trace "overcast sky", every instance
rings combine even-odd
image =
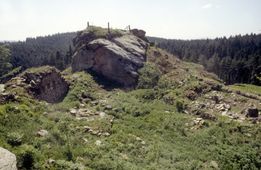
[[[182,39],[211,38],[238,34],[255,33],[261,33],[261,0],[0,0],[0,40],[23,40],[27,37],[32,37],[52,34],[60,32],[67,32],[80,30],[85,28],[88,20],[91,24],[106,27],[108,20],[114,28],[124,28],[128,25],[146,30],[147,35],[169,38]]]

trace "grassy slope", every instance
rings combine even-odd
[[[24,168],[30,165],[36,169],[79,169],[83,166],[87,169],[185,169],[257,169],[261,167],[261,128],[260,124],[254,125],[247,122],[241,123],[219,116],[217,121],[206,120],[203,126],[197,129],[192,129],[193,125],[190,123],[197,117],[177,112],[177,101],[181,101],[185,104],[189,104],[188,100],[184,98],[184,91],[189,88],[200,86],[202,80],[218,82],[213,76],[206,73],[197,65],[188,63],[184,64],[177,60],[173,71],[161,77],[158,83],[158,87],[150,88],[148,79],[144,79],[148,88],[129,91],[116,90],[106,91],[101,88],[93,81],[91,76],[85,73],[76,73],[72,75],[69,70],[63,73],[67,80],[72,82],[71,89],[62,103],[52,105],[22,97],[19,102],[0,105],[0,146],[4,147],[15,153],[18,158],[19,166]],[[88,94],[95,101],[106,100],[106,104],[110,104],[113,109],[107,111],[101,102],[95,106],[89,101],[83,106],[93,111],[103,111],[115,117],[112,127],[107,119],[96,119],[92,121],[79,120],[69,114],[68,109],[75,107],[80,107],[80,97],[83,92]],[[112,134],[108,137],[91,135],[84,130],[84,125]],[[50,133],[45,137],[37,137],[36,132],[41,129],[46,129]],[[171,66],[159,68],[162,72],[167,72],[174,68]],[[54,159],[55,163],[47,163],[47,159]],[[102,142],[100,146],[95,144],[98,139]],[[151,53],[149,61],[151,62],[154,57]],[[153,53],[153,49],[148,52]],[[159,63],[164,65],[169,63]]]
[[[251,93],[259,95],[261,95],[261,87],[259,86],[257,86],[249,84],[237,84],[229,86],[230,88],[234,90],[238,90],[246,93]]]

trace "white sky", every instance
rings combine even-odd
[[[140,28],[145,30],[149,36],[153,36],[180,39],[211,38],[238,34],[255,33],[261,33],[261,0],[0,0],[0,40],[25,40],[26,37],[32,37],[64,32],[77,31],[85,28],[87,21],[95,25],[106,27],[108,20],[113,27],[124,28],[128,25],[132,27]]]

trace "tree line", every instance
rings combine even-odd
[[[228,38],[225,37],[213,39],[185,40],[165,39],[159,38],[149,37],[150,41],[154,42],[158,47],[165,49],[169,52],[177,56],[183,60],[198,63],[203,65],[207,70],[215,73],[228,84],[239,83],[250,83],[258,85],[261,85],[261,34],[242,35],[232,36]]]
[[[10,56],[10,52],[9,48],[5,47],[7,46],[3,44],[0,44],[0,77],[3,76],[3,75],[8,73],[12,68],[13,67],[11,63]]]
[[[7,46],[9,47],[11,54],[10,53],[11,62],[14,67],[22,66],[26,68],[47,65],[55,66],[57,68],[61,70],[65,69],[71,62],[72,53],[73,53],[72,39],[76,36],[76,32],[66,33],[58,34],[47,36],[32,38],[27,38],[26,41],[20,42],[16,42],[8,43]]]

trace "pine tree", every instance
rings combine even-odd
[[[0,48],[0,76],[4,75],[5,74],[12,69],[12,64],[10,62],[10,50],[6,47],[1,45]]]

